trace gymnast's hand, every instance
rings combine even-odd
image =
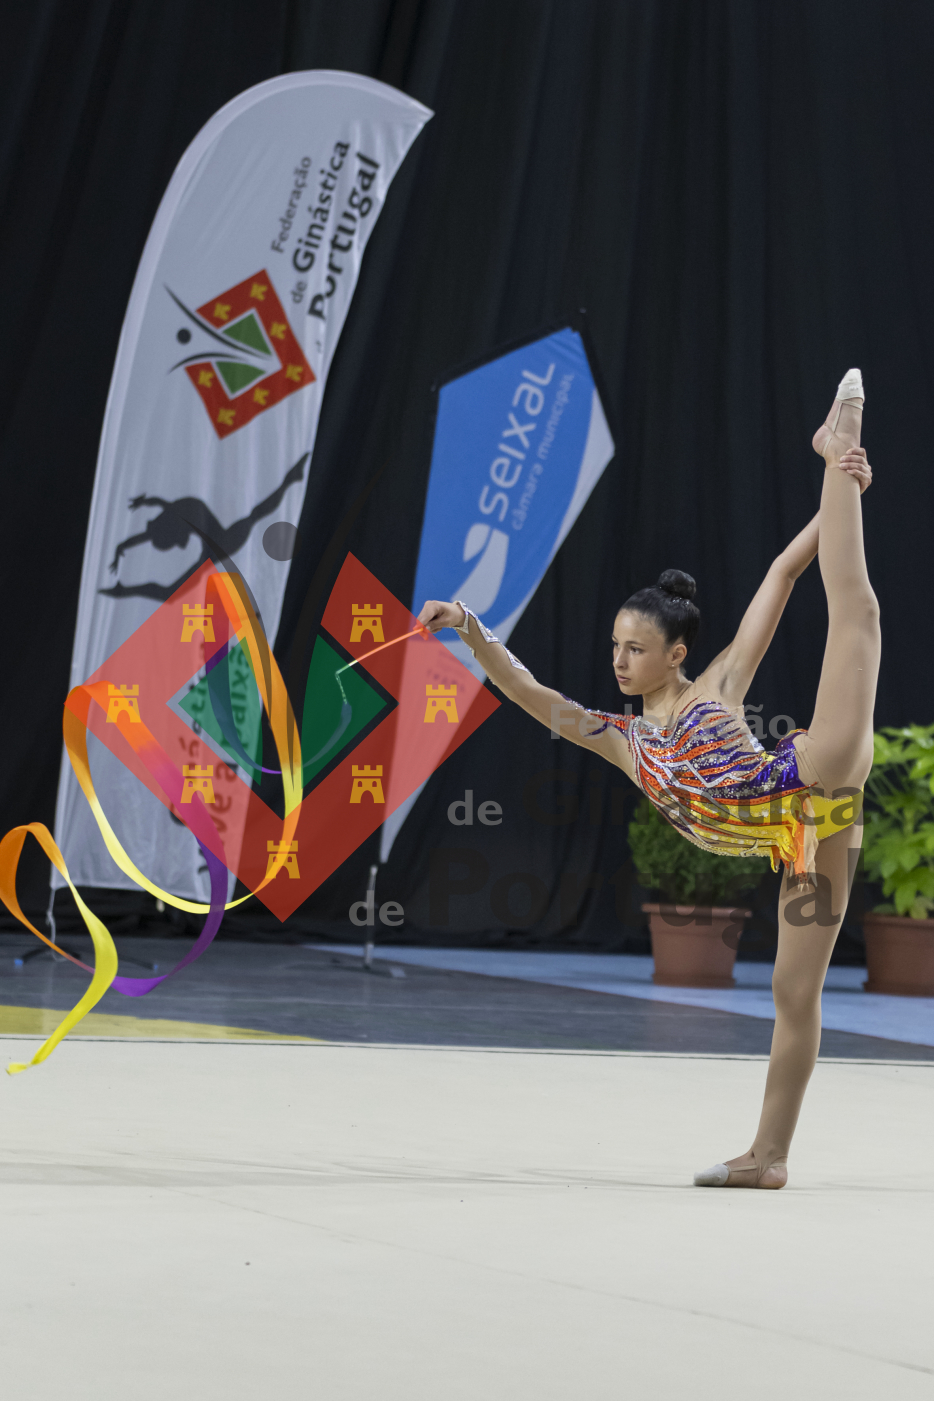
[[[839,460],[838,467],[857,479],[859,483],[861,495],[872,482],[872,470],[867,458],[866,450],[862,447],[848,448]]]
[[[426,627],[432,633],[439,631],[445,627],[461,627],[465,625],[467,620],[463,609],[459,604],[434,600],[429,600],[424,605],[418,617],[418,622]]]

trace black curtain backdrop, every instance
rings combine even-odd
[[[877,477],[863,503],[868,557],[882,609],[884,645],[876,724],[931,721],[930,605],[932,302],[932,180],[934,8],[917,0],[489,0],[42,0],[5,9],[0,162],[3,284],[2,459],[6,651],[2,827],[53,816],[78,585],[101,422],[124,309],[155,207],[184,148],[217,107],[252,84],[290,70],[333,67],[379,77],[436,110],[396,180],[370,245],[328,385],[276,653],[285,672],[303,677],[318,618],[347,548],[406,602],[411,598],[430,449],[434,381],[458,365],[583,310],[618,452],[514,633],[511,646],[541,679],[590,704],[618,709],[607,640],[618,604],[668,566],[694,574],[704,621],[693,672],[728,642],[771,559],[817,510],[822,467],[808,445],[844,370],[861,365],[868,388],[865,440]],[[612,947],[642,923],[625,843],[626,779],[506,704],[431,780],[380,874],[378,900],[401,900],[410,936],[599,942]],[[816,562],[800,581],[747,701],[807,725],[819,676],[827,614]],[[340,928],[375,856],[375,838],[306,903],[296,927]],[[452,827],[446,808],[467,789],[503,805],[501,827]],[[32,853],[22,867],[23,902],[44,906],[48,865]],[[457,882],[474,892],[442,896]]]

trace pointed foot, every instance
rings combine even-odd
[[[727,1163],[718,1163],[694,1175],[694,1185],[709,1187],[753,1188],[768,1190],[779,1190],[787,1184],[787,1158],[776,1159],[762,1168],[751,1151],[750,1152]]]
[[[865,399],[861,371],[854,368],[849,370],[839,384],[834,401],[825,421],[813,436],[812,445],[815,452],[824,458],[826,462],[836,464],[843,453],[859,446],[863,405]]]
[[[719,1163],[694,1174],[694,1185],[698,1186],[713,1187],[725,1186],[729,1180],[730,1170],[724,1163]]]

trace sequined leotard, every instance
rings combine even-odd
[[[612,725],[626,737],[639,785],[655,806],[688,840],[713,853],[730,856],[768,856],[775,871],[781,859],[801,882],[813,868],[817,841],[852,824],[859,807],[858,796],[831,801],[801,780],[793,737],[807,732],[798,728],[782,738],[772,752],[766,751],[737,712],[710,698],[701,698],[688,705],[667,728],[655,726],[642,717],[587,711],[604,722],[590,733],[595,736]]]
[[[735,711],[707,696],[688,704],[669,727],[657,727],[641,716],[626,716],[590,709],[564,696],[569,703],[600,722],[587,735],[592,739],[612,726],[626,738],[639,787],[674,827],[691,842],[716,854],[739,857],[768,856],[775,871],[782,860],[802,885],[813,870],[817,841],[853,824],[860,807],[861,794],[830,800],[800,779],[793,738],[807,731],[799,728],[782,737],[773,752],[765,751],[742,717],[742,706]],[[498,641],[473,614],[486,641]],[[506,648],[511,665],[527,670]]]

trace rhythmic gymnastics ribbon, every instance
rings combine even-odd
[[[196,943],[170,972],[155,978],[117,978],[117,951],[108,929],[79,896],[58,846],[44,824],[33,823],[12,829],[0,843],[0,897],[18,920],[52,948],[57,947],[25,917],[16,898],[15,875],[26,835],[32,834],[69,885],[91,937],[95,956],[94,968],[59,950],[62,955],[93,975],[85,994],[27,1064],[32,1066],[45,1060],[62,1038],[97,1004],[110,986],[127,996],[142,996],[200,956],[215,937],[225,910],[245,902],[254,892],[226,904],[227,870],[206,844],[215,836],[212,821],[201,804],[192,804],[188,821],[206,861],[211,881],[210,905],[184,900],[158,887],[139,871],[119,842],[101,806],[91,777],[86,738],[91,703],[107,708],[107,680],[74,688],[66,699],[63,718],[64,743],[75,775],[95,818],[109,853],[121,871],[163,902],[192,913],[206,913],[208,917]],[[253,608],[235,576],[217,573],[210,577],[207,588],[217,594],[238,641],[244,640],[282,767],[284,810],[282,838],[259,890],[275,878],[283,866],[297,826],[302,800],[302,772],[300,743],[284,682]],[[141,719],[132,723],[124,713],[115,722],[170,804],[179,804],[184,780]],[[9,1074],[28,1068],[26,1063],[11,1063]]]
[[[226,903],[227,869],[209,848],[214,826],[202,805],[192,805],[188,820],[208,868],[211,886],[210,905],[187,901],[161,889],[140,872],[117,839],[97,796],[90,770],[86,738],[91,703],[107,709],[108,681],[75,687],[66,698],[63,717],[64,741],[72,768],[114,862],[134,882],[165,903],[188,912],[208,914],[201,932],[191,949],[170,972],[150,979],[117,976],[118,956],[110,931],[79,896],[59,848],[44,823],[31,823],[12,829],[0,842],[0,897],[17,919],[48,946],[93,976],[84,995],[27,1063],[11,1062],[7,1072],[13,1075],[42,1062],[111,988],[127,996],[143,996],[201,956],[216,936],[225,910],[243,903],[278,875],[297,827],[302,800],[302,755],[293,713],[284,682],[242,580],[234,573],[212,575],[207,582],[208,592],[216,592],[233,631],[222,653],[226,657],[234,644],[244,642],[282,768],[262,771],[282,774],[285,799],[282,838],[265,877],[252,893]],[[26,834],[32,834],[68,884],[91,937],[94,951],[93,967],[60,949],[28,920],[19,905],[14,881]],[[171,806],[178,805],[184,781],[141,719],[131,722],[123,712],[114,721]],[[219,667],[215,656],[210,667],[219,683],[208,690],[224,737],[253,769],[259,767],[243,752],[233,718],[226,667]],[[315,759],[327,752],[346,730],[353,713],[339,675],[375,653],[415,635],[431,636],[419,623],[413,630],[377,647],[339,668],[335,674],[343,699],[340,724]]]

